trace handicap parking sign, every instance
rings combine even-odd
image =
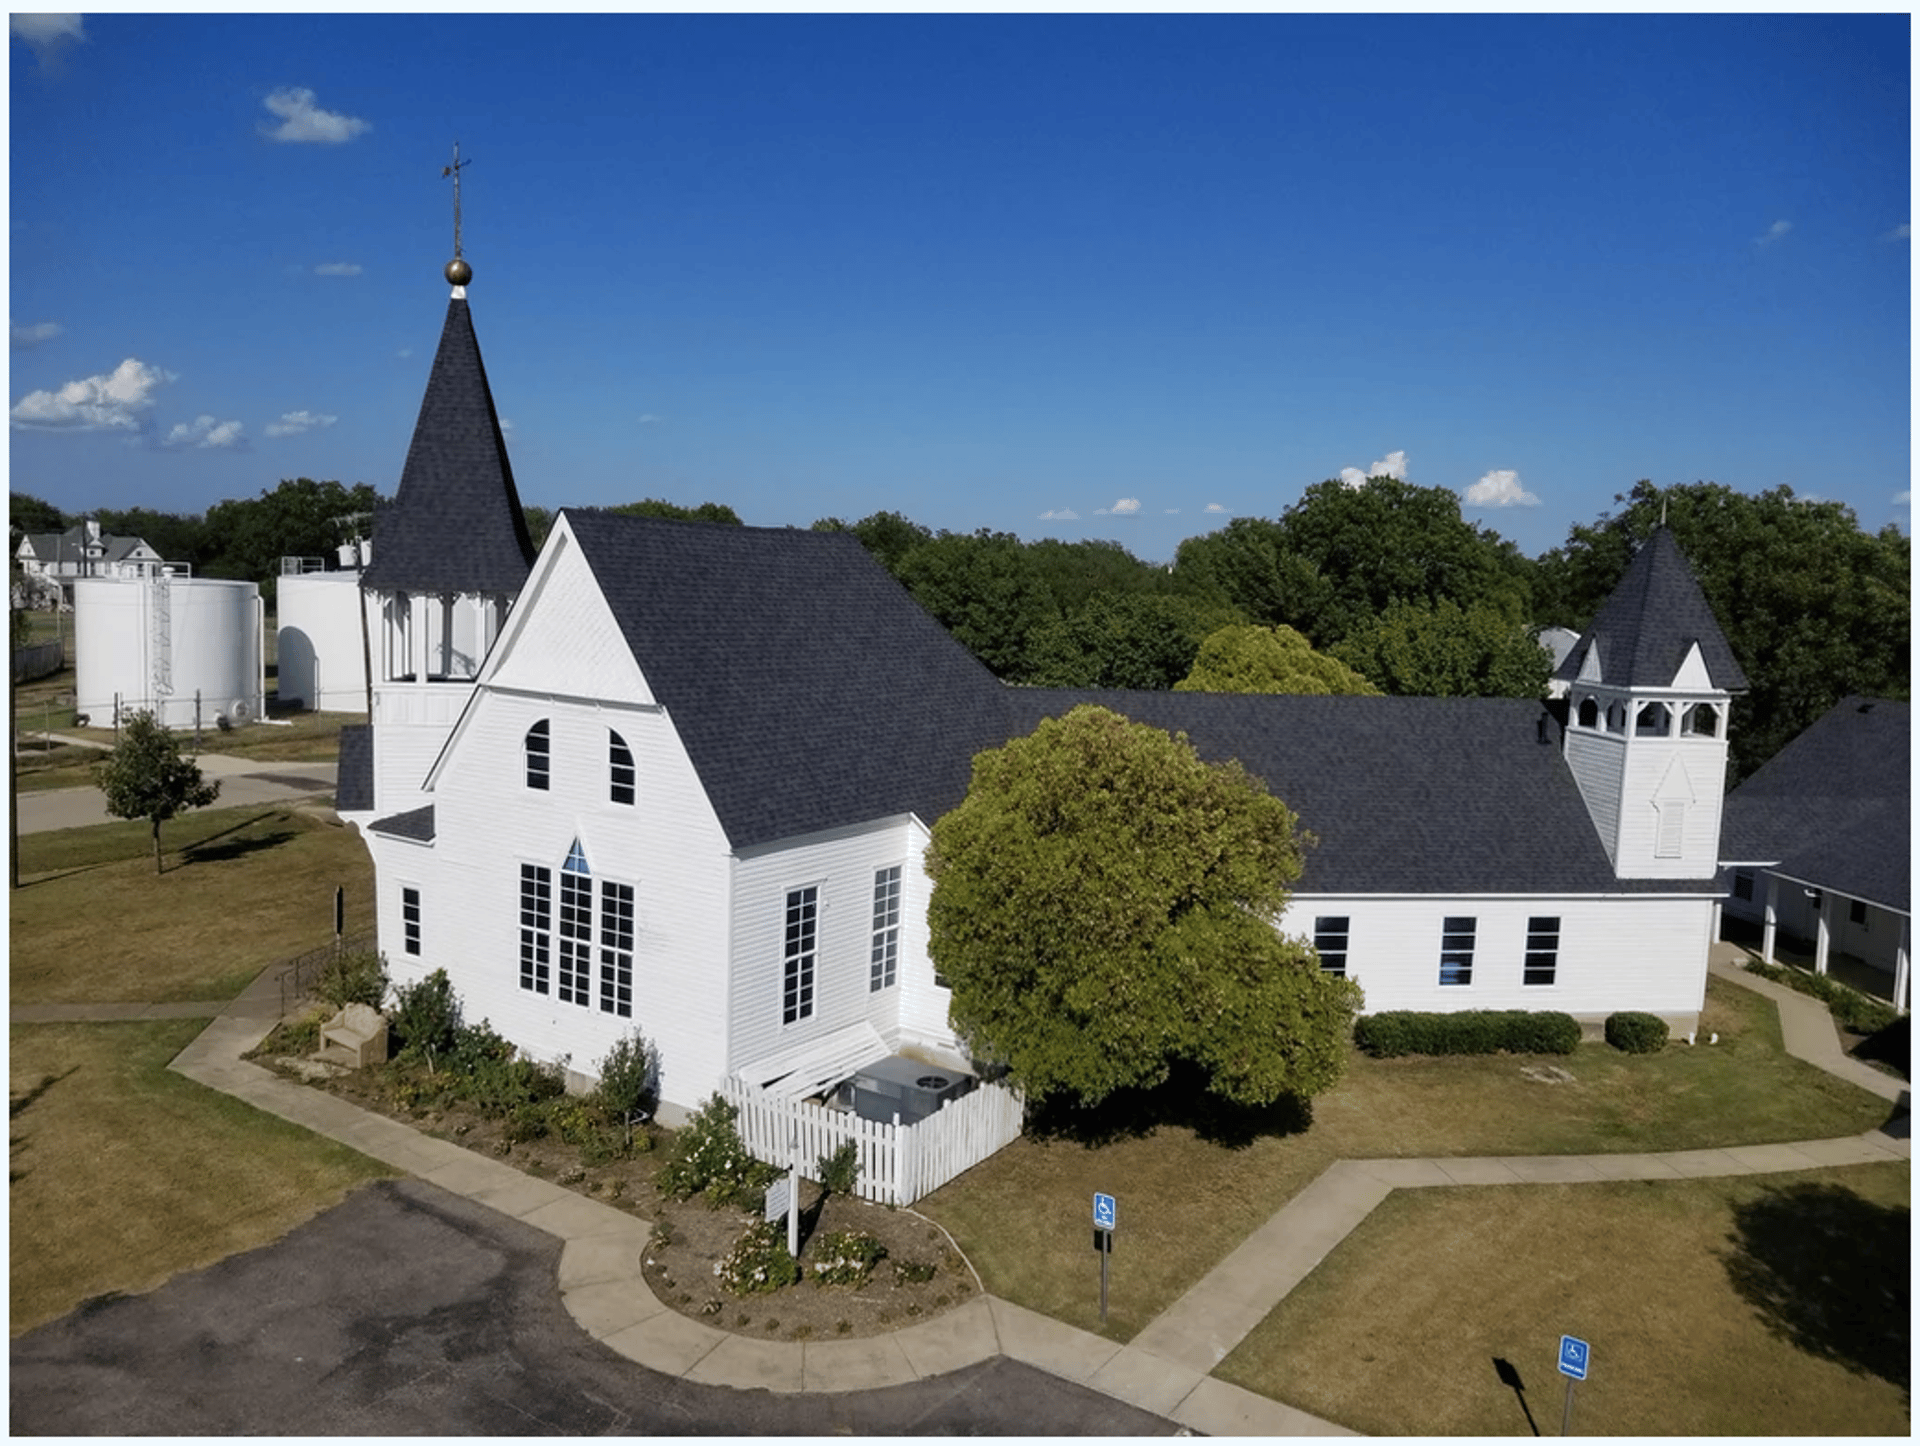
[[[1560,1372],[1574,1379],[1583,1381],[1587,1377],[1590,1359],[1590,1348],[1588,1342],[1564,1334],[1561,1338],[1558,1364]]]
[[[1093,1222],[1096,1229],[1111,1230],[1115,1228],[1116,1212],[1116,1203],[1113,1195],[1095,1192],[1093,1198]]]

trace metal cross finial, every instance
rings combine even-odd
[[[466,166],[471,164],[471,160],[464,162],[460,161],[457,141],[453,148],[453,164],[443,167],[442,178],[449,176],[453,177],[454,213],[454,254],[456,261],[462,258],[461,239],[460,181],[459,173]]]

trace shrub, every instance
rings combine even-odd
[[[697,1194],[703,1196],[712,1208],[727,1204],[750,1209],[780,1172],[751,1158],[733,1125],[738,1111],[716,1093],[696,1111],[675,1137],[671,1156],[660,1169],[657,1184],[671,1198],[684,1200]]]
[[[896,1259],[893,1266],[894,1282],[896,1286],[924,1283],[933,1279],[939,1269],[937,1263],[926,1261]]]
[[[389,1021],[390,1034],[400,1046],[400,1058],[425,1061],[431,1068],[437,1057],[446,1054],[453,1046],[459,1022],[458,1005],[444,969],[437,969],[416,984],[401,986],[394,991],[395,1001]]]
[[[857,1188],[860,1171],[856,1141],[848,1140],[830,1154],[819,1157],[816,1161],[819,1181],[827,1192],[836,1195],[851,1196]]]
[[[1609,1015],[1605,1022],[1604,1031],[1607,1044],[1626,1053],[1646,1054],[1658,1052],[1668,1043],[1669,1027],[1658,1015],[1637,1011],[1620,1011]]]
[[[843,1285],[857,1287],[866,1283],[881,1259],[887,1254],[883,1245],[868,1232],[849,1231],[822,1236],[815,1250],[816,1257],[812,1266],[814,1283],[821,1285]]]
[[[323,966],[314,985],[315,995],[337,1011],[349,1005],[356,1002],[379,1010],[389,989],[384,957],[372,951],[362,950],[334,954]]]
[[[715,1264],[714,1273],[724,1288],[736,1295],[771,1292],[796,1283],[800,1277],[800,1268],[786,1248],[784,1232],[771,1222],[759,1221],[749,1226],[737,1240],[727,1255]]]
[[[1825,1002],[1836,1022],[1856,1033],[1873,1034],[1885,1028],[1900,1017],[1891,1006],[1861,993],[1825,975],[1813,974],[1794,968],[1751,961],[1746,966],[1748,972]]]
[[[633,1126],[650,1119],[657,1105],[658,1050],[636,1030],[618,1040],[599,1065],[599,1076],[594,1098],[610,1119],[625,1128],[627,1144],[631,1148]]]
[[[1570,1015],[1559,1011],[1475,1010],[1449,1013],[1389,1011],[1363,1017],[1355,1023],[1354,1042],[1367,1053],[1380,1058],[1408,1055],[1471,1055],[1503,1052],[1534,1054],[1573,1054],[1581,1039],[1580,1024]]]

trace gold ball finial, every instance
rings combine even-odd
[[[457,257],[445,265],[444,273],[446,279],[451,285],[464,286],[470,282],[472,275],[472,268],[464,259]]]

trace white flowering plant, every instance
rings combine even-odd
[[[801,1274],[800,1268],[786,1248],[783,1231],[776,1224],[762,1221],[751,1224],[736,1241],[726,1256],[714,1264],[713,1270],[721,1285],[733,1295],[747,1295],[775,1291],[798,1282]]]
[[[693,1113],[674,1139],[671,1156],[662,1168],[656,1183],[670,1198],[684,1200],[700,1194],[712,1209],[729,1205],[750,1210],[759,1208],[767,1186],[778,1177],[779,1171],[750,1157],[734,1125],[738,1112],[717,1093]]]
[[[869,1280],[876,1266],[887,1254],[883,1245],[872,1235],[865,1232],[849,1231],[823,1235],[813,1249],[812,1278],[817,1285],[862,1286]]]

